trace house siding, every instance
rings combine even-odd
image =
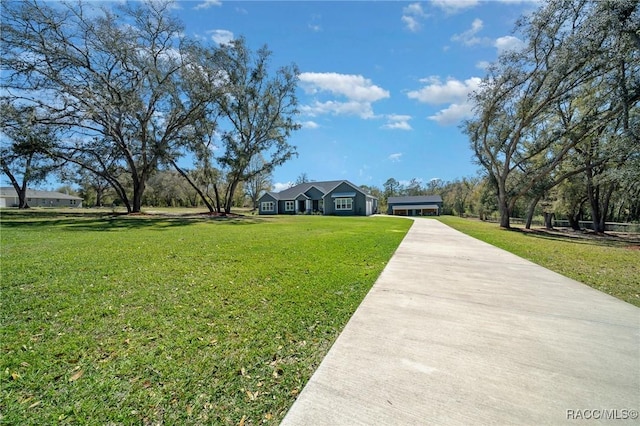
[[[27,199],[27,204],[31,207],[58,207],[81,208],[83,200],[82,198],[62,193],[50,191],[29,190],[28,188],[26,195]],[[0,190],[0,207],[18,207],[19,199],[14,188],[10,187],[2,187]]]
[[[355,215],[364,216],[377,212],[378,200],[370,195],[366,194],[358,187],[347,181],[325,181],[300,184],[276,193],[266,193],[258,199],[259,205],[259,214],[293,214],[304,213],[308,214],[319,212],[325,215],[351,216]],[[352,198],[351,209],[347,210],[336,210],[335,205],[335,197],[331,196],[340,193],[355,194],[345,198]],[[265,201],[272,201],[277,203],[277,211],[271,212],[263,211],[261,203]],[[294,211],[285,211],[285,205],[287,201],[294,201]],[[367,210],[367,199],[371,207]]]
[[[362,193],[359,189],[353,187],[345,182],[340,184],[325,196],[325,214],[340,216],[366,216],[366,195]],[[353,196],[352,209],[350,210],[337,210],[335,207],[335,201],[334,194],[343,193],[350,193],[356,192],[354,198]]]
[[[296,210],[298,206],[296,200],[280,200],[279,203],[279,207],[278,214],[288,214],[293,215],[291,214],[296,214]],[[288,211],[285,209],[286,201],[293,201],[294,203],[294,207],[292,211]]]
[[[324,195],[321,191],[314,187],[311,187],[310,189],[305,192],[305,193],[309,198],[313,200],[317,200],[322,199],[323,195]]]
[[[264,215],[273,214],[277,214],[283,210],[280,210],[279,201],[274,197],[270,194],[266,193],[261,196],[258,200],[258,210],[259,214],[266,214]],[[263,208],[262,203],[265,202],[273,202],[275,207],[274,211],[264,211]]]

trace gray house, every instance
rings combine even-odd
[[[440,195],[430,195],[426,196],[415,196],[393,197],[389,197],[387,201],[388,205],[387,213],[392,215],[411,216],[428,216],[439,215],[443,205],[443,201]]]
[[[31,207],[70,207],[75,208],[82,207],[82,203],[83,199],[79,197],[58,192],[33,190],[27,189],[26,195],[27,197],[27,204]],[[7,207],[18,207],[19,203],[18,195],[13,187],[0,187],[0,208]]]
[[[279,192],[267,192],[258,199],[259,214],[264,215],[282,214],[317,213],[328,215],[361,216],[368,216],[377,212],[378,204],[378,199],[365,192],[357,186],[346,180],[338,180],[336,181],[310,182],[297,185]]]

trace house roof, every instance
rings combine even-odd
[[[437,204],[424,204],[426,205],[418,204],[411,204],[409,205],[396,205],[392,206],[392,210],[394,211],[399,210],[405,210],[409,207],[413,209],[424,209],[435,210],[440,208]]]
[[[293,200],[301,194],[303,194],[313,187],[317,188],[321,192],[325,195],[330,192],[341,184],[346,183],[365,195],[370,195],[365,192],[356,185],[346,180],[336,180],[332,181],[326,181],[310,182],[299,184],[279,192],[270,192],[264,193],[271,196],[277,200]]]
[[[26,194],[27,198],[54,199],[67,199],[82,200],[82,198],[80,197],[53,191],[47,191],[35,190],[27,189]],[[16,190],[12,187],[0,187],[0,197],[4,198],[9,197],[14,198],[18,196]]]
[[[389,197],[387,201],[388,205],[395,204],[423,204],[438,203],[443,201],[440,195],[427,195],[425,196],[411,196],[393,197]]]

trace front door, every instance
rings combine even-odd
[[[305,212],[305,200],[299,200],[298,203],[298,211],[301,212]]]

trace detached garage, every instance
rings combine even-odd
[[[443,201],[440,195],[429,195],[427,196],[415,196],[393,197],[389,197],[387,201],[388,205],[387,214],[403,216],[434,216],[439,215],[442,208]]]

